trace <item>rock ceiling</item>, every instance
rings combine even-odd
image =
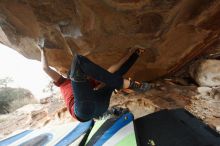
[[[46,50],[50,65],[54,67],[62,73],[66,73],[71,63],[72,57],[76,52],[86,56],[98,64],[106,68],[112,64],[117,62],[128,50],[128,48],[136,45],[140,45],[146,47],[146,51],[127,75],[144,80],[151,80],[177,71],[192,59],[213,48],[218,44],[220,17],[220,1],[214,0],[46,0],[42,1],[38,0],[0,0],[0,42],[14,49],[26,57],[31,59],[40,60],[40,54],[37,45],[38,37],[44,37],[52,48]]]

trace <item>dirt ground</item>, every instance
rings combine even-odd
[[[220,132],[220,99],[214,99],[210,96],[204,96],[199,93],[195,85],[187,86],[179,85],[169,81],[161,82],[161,87],[158,89],[153,89],[148,92],[141,94],[133,93],[125,96],[123,95],[114,95],[111,100],[111,106],[119,106],[129,108],[136,118],[155,112],[162,109],[167,109],[184,108],[186,109],[198,118],[202,120],[210,126],[219,132]]]
[[[119,94],[114,94],[111,99],[110,106],[117,106],[129,108],[136,118],[155,112],[164,109],[185,108],[197,117],[219,132],[220,132],[220,99],[215,99],[210,96],[204,96],[198,92],[196,85],[186,85],[188,86],[180,85],[175,83],[170,80],[160,82],[160,88],[150,90],[150,91],[143,93],[131,93],[127,95]],[[66,109],[64,105],[63,101],[54,101],[50,103],[43,105],[42,104],[36,105],[29,105],[13,113],[6,115],[0,116],[0,138],[3,138],[12,133],[18,132],[24,129],[35,128],[39,128],[49,124],[59,124],[73,121]]]

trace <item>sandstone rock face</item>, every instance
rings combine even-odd
[[[208,59],[210,60],[203,60],[199,61],[192,65],[190,69],[190,73],[191,75],[200,86],[211,86],[209,87],[216,86],[220,86],[220,61],[218,60],[214,60]]]
[[[177,70],[189,61],[211,47],[218,42],[220,18],[220,1],[208,0],[101,0],[46,0],[42,1],[36,0],[0,0],[0,42],[11,47],[28,58],[39,60],[40,56],[37,46],[38,37],[44,36],[55,49],[47,49],[47,54],[49,58],[49,63],[62,73],[66,73],[71,64],[72,56],[76,53],[84,55],[88,57],[98,64],[106,68],[112,64],[117,62],[128,50],[128,48],[138,44],[146,47],[146,52],[126,76],[132,76],[138,79],[151,80],[160,77]]]

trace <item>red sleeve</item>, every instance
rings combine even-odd
[[[72,89],[71,80],[63,77],[61,76],[57,82],[54,82],[55,85],[59,87],[62,95],[64,99],[66,106],[68,110],[72,116],[73,118],[77,120],[77,119],[74,113],[74,98]]]

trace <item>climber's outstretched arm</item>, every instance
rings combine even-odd
[[[114,73],[119,70],[119,69],[123,64],[124,63],[125,63],[134,51],[132,50],[130,51],[119,61],[115,64],[114,64],[107,69],[109,72]]]
[[[130,57],[135,51],[138,55],[139,56],[146,51],[145,50],[143,47],[132,47],[134,48],[130,48],[130,49],[126,55],[118,62],[115,64],[114,64],[108,68],[108,71],[112,73],[114,73],[119,70],[122,66]]]
[[[108,72],[112,73],[116,73],[116,71],[119,75],[123,76],[135,62],[138,58],[144,51],[144,49],[137,47],[139,48],[136,47],[132,48],[128,51],[128,52],[120,61],[115,64],[113,64],[109,69],[108,67]],[[94,89],[97,90],[102,88],[106,85],[103,83],[100,84]],[[126,85],[124,82],[125,87],[129,86],[130,82],[131,81],[126,80]]]
[[[60,79],[61,75],[57,72],[51,68],[49,67],[47,59],[45,53],[45,49],[44,48],[40,48],[41,56],[41,61],[43,70],[50,76],[52,80],[56,82]]]

